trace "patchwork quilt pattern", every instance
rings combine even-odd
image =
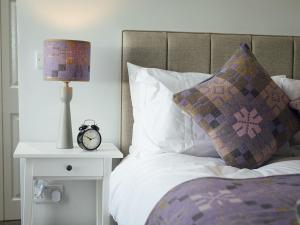
[[[67,40],[46,40],[44,43],[44,78],[47,80],[73,81],[89,81],[90,77],[90,42]]]
[[[201,178],[199,178],[183,183],[177,186],[167,193],[157,204],[148,218],[146,225],[297,225],[296,203],[300,196],[300,175],[295,175],[288,175],[246,179]]]
[[[295,111],[289,110],[289,98],[275,83],[264,69],[259,63],[246,44],[242,44],[241,46],[219,72],[214,75],[211,79],[192,88],[181,92],[174,95],[174,101],[183,110],[193,117],[197,124],[203,128],[211,138],[219,154],[228,165],[241,168],[254,168],[258,167],[264,163],[300,129],[300,120]]]

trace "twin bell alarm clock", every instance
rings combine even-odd
[[[80,148],[81,148],[88,151],[96,150],[100,145],[102,141],[102,139],[101,135],[99,131],[99,127],[96,125],[94,120],[93,120],[87,119],[89,120],[85,120],[83,124],[79,127],[79,132],[77,138],[77,142]],[[93,122],[90,124],[86,123],[88,122]]]

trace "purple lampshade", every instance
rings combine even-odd
[[[90,77],[90,42],[73,40],[67,40],[51,39],[44,41],[44,78],[45,80],[64,81],[89,81]]]

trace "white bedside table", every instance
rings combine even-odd
[[[97,225],[110,225],[110,218],[108,205],[109,191],[109,178],[112,167],[112,158],[121,158],[124,156],[117,147],[109,143],[102,143],[99,150],[90,152],[82,150],[78,147],[74,147],[74,149],[57,149],[55,143],[48,143],[20,142],[17,147],[14,154],[14,158],[20,158],[20,162],[21,204],[21,219],[22,225],[32,225],[33,191],[33,179],[36,177],[67,180],[87,180],[92,179],[97,180],[96,197],[97,198],[96,203],[97,203],[96,210],[97,214],[96,217]]]

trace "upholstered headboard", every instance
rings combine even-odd
[[[122,64],[122,92],[121,127],[121,149],[125,155],[128,154],[128,149],[131,143],[133,119],[132,114],[132,108],[129,89],[127,66],[126,63],[129,62],[146,67],[152,67],[177,71],[186,72],[195,72],[212,73],[216,71],[226,62],[237,47],[243,42],[248,43],[258,60],[271,75],[276,75],[283,74],[296,79],[300,79],[300,37],[284,36],[276,36],[233,34],[192,33],[172,32],[136,31],[123,31]]]

